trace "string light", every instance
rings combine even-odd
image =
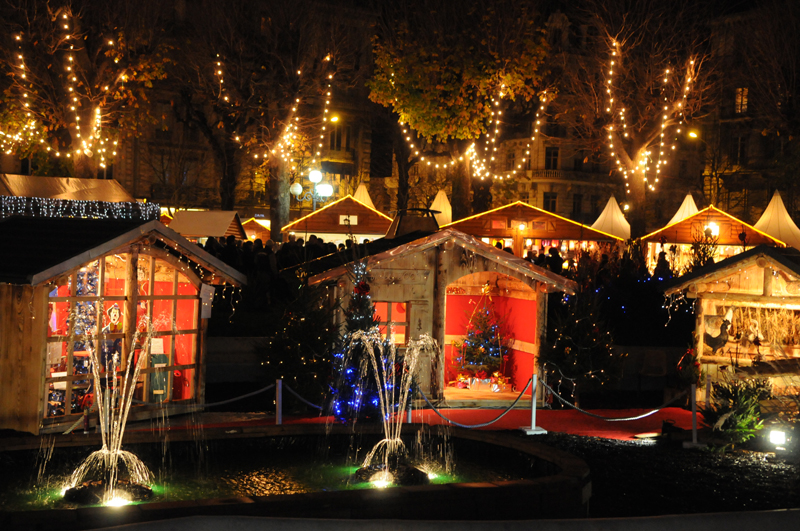
[[[82,218],[105,219],[148,220],[159,220],[161,209],[159,204],[150,202],[113,202],[81,200],[70,200],[35,197],[0,196],[0,220],[14,215],[21,215],[37,217]]]

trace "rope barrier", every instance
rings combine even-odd
[[[548,390],[560,401],[564,404],[586,415],[606,421],[611,422],[631,421],[645,418],[656,413],[685,395],[686,391],[683,392],[659,407],[646,413],[634,417],[620,418],[609,418],[589,412],[569,402],[561,396],[548,385],[542,381],[542,385]]]
[[[323,409],[322,406],[319,406],[312,403],[308,401],[301,396],[285,383],[284,383],[283,387],[291,393],[297,398],[304,403],[311,407],[321,410]]]
[[[508,413],[519,401],[530,386],[532,381],[532,377],[528,381],[524,389],[510,406],[496,418],[488,422],[479,424],[471,425],[461,424],[450,419],[441,414],[435,406],[430,401],[421,389],[419,391],[425,401],[437,415],[446,421],[456,426],[463,428],[479,428],[488,426],[498,421]]]
[[[249,397],[268,391],[275,387],[275,384],[271,384],[261,389],[230,399],[213,403],[201,404],[189,404],[183,405],[179,404],[175,405],[170,405],[171,408],[205,408],[228,404]],[[161,405],[164,403],[155,403],[137,400],[133,400],[134,403],[146,405]]]

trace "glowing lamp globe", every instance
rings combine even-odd
[[[331,184],[325,183],[317,186],[316,189],[319,196],[325,198],[332,196],[333,192],[333,188]]]
[[[303,188],[301,184],[297,182],[294,182],[290,187],[290,193],[293,195],[298,196],[303,192]]]
[[[318,170],[313,170],[311,171],[310,171],[308,176],[309,180],[313,183],[319,183],[322,179],[322,173]]]

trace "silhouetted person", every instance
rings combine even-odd
[[[656,266],[653,273],[653,278],[657,280],[666,280],[672,278],[672,274],[670,266],[668,261],[666,258],[666,252],[663,251],[659,253],[657,261]]]
[[[547,267],[549,270],[555,273],[560,274],[562,273],[563,265],[563,261],[559,252],[556,247],[551,247],[549,250],[549,254],[546,261]]]

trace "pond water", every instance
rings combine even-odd
[[[357,482],[351,478],[378,438],[337,436],[326,437],[305,436],[299,437],[236,439],[124,446],[140,457],[154,474],[153,496],[149,501],[193,500],[242,496],[265,496],[366,488],[373,488],[373,484]],[[406,440],[412,461],[427,473],[432,484],[533,479],[538,473],[534,458],[508,449],[466,440],[437,437],[429,437],[423,445],[417,440]],[[77,507],[62,500],[62,491],[73,470],[94,448],[55,448],[47,460],[48,451],[0,453],[0,511],[20,511]]]

